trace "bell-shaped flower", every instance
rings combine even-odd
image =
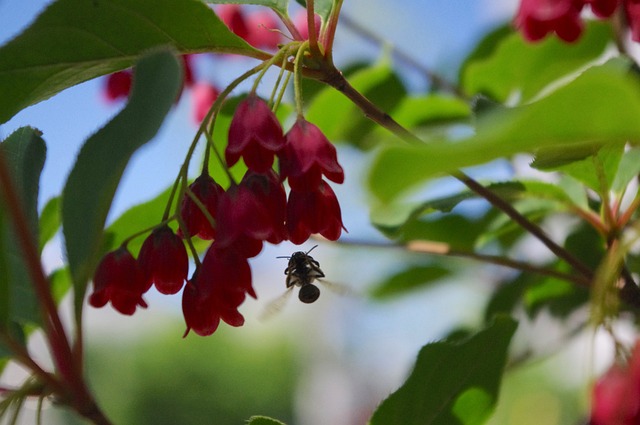
[[[119,71],[108,75],[105,82],[103,94],[107,101],[112,102],[122,99],[126,99],[129,95],[132,84],[132,72],[130,68],[125,70]]]
[[[583,23],[580,17],[581,10],[584,5],[584,0],[522,0],[515,19],[515,25],[522,31],[525,38],[530,41],[536,41],[542,39],[548,34],[554,32],[563,40],[567,42],[572,42],[577,40],[583,31]]]
[[[333,241],[339,238],[344,227],[341,216],[341,209],[335,194],[327,182],[321,181],[316,191],[300,191],[292,189],[289,195],[287,206],[287,220],[286,224],[290,241],[295,244],[302,244],[313,234],[318,233],[328,239]]]
[[[165,225],[156,229],[145,239],[138,256],[138,262],[148,282],[155,284],[157,290],[163,294],[175,294],[181,290],[188,275],[189,264],[187,251],[181,238],[175,234],[169,226]]]
[[[248,37],[249,31],[244,14],[239,5],[231,4],[222,4],[215,9],[218,16],[233,33],[246,40]]]
[[[195,123],[199,125],[205,117],[213,104],[219,95],[219,92],[217,88],[211,84],[206,82],[198,83],[193,85],[192,98],[192,116]]]
[[[249,15],[247,19],[248,36],[246,41],[253,46],[259,48],[263,48],[271,50],[276,50],[278,46],[282,41],[283,37],[279,27],[278,21],[274,12],[271,10],[265,8],[257,11]]]
[[[279,154],[280,162],[280,174],[282,179],[287,178],[292,189],[299,190],[314,190],[319,187],[323,175],[335,183],[342,183],[344,179],[344,172],[337,160],[337,153],[335,147],[331,144],[318,127],[300,117],[285,136],[286,144]]]
[[[186,192],[181,203],[180,215],[185,225],[189,237],[197,236],[202,239],[207,240],[213,239],[216,234],[216,229],[197,203]],[[203,173],[188,187],[193,194],[203,205],[211,218],[216,219],[218,202],[221,195],[224,191],[222,187],[217,183],[208,174]],[[177,233],[182,237],[186,233],[180,228]]]
[[[240,185],[249,189],[254,195],[258,203],[264,208],[259,208],[267,213],[270,226],[270,233],[265,239],[272,244],[278,244],[287,238],[287,234],[285,226],[286,214],[286,193],[282,183],[274,171],[270,170],[264,174],[256,173],[249,170],[245,175]]]
[[[225,152],[225,158],[228,166],[233,166],[242,157],[248,168],[259,173],[264,173],[271,169],[275,155],[284,145],[284,138],[282,128],[277,118],[265,101],[253,94],[251,94],[240,103],[237,107],[229,127],[228,142]]]
[[[94,289],[89,298],[89,303],[94,307],[99,308],[104,306],[110,301],[113,307],[122,314],[132,315],[138,306],[146,309],[147,305],[142,296],[150,287],[138,263],[125,247],[121,247],[105,255],[99,264],[95,272],[93,281]]]

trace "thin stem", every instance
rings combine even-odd
[[[458,170],[450,174],[505,214],[538,239],[553,253],[576,269],[580,274],[589,279],[593,276],[593,271],[569,252],[549,238],[541,228],[522,215],[508,202],[464,173]],[[423,144],[422,140],[398,123],[390,116],[381,110],[353,87],[336,68],[325,69],[325,77],[321,81],[335,88],[341,92],[363,111],[365,116],[391,132],[406,142],[414,145]]]
[[[294,86],[295,100],[296,110],[299,117],[303,116],[304,106],[303,108],[302,89],[302,59],[308,47],[308,43],[306,42],[300,45],[294,61]]]
[[[325,56],[326,60],[332,63],[333,51],[333,46],[339,18],[341,15],[341,8],[344,0],[335,0],[326,26],[323,34],[323,38],[322,42],[325,50]]]
[[[309,37],[309,50],[314,57],[318,57],[322,56],[322,54],[319,47],[315,22],[315,11],[314,0],[306,0],[307,8],[307,22]]]

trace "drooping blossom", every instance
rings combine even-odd
[[[517,28],[521,29],[526,39],[530,41],[536,41],[540,40],[550,33],[556,33],[563,41],[572,42],[578,39],[582,32],[584,26],[580,17],[580,13],[584,5],[584,0],[522,0],[521,2],[514,22]]]
[[[219,90],[213,85],[207,82],[201,82],[194,84],[192,94],[192,115],[195,123],[199,125],[205,117],[211,107],[219,95]]]
[[[624,3],[625,12],[627,17],[627,21],[629,25],[632,40],[636,42],[640,42],[640,0],[625,0]]]
[[[291,188],[287,205],[287,220],[286,224],[290,241],[295,244],[300,244],[306,241],[313,234],[318,233],[330,240],[338,240],[344,227],[342,222],[340,205],[331,187],[322,179],[316,190],[312,191],[307,190],[301,191]]]
[[[229,127],[228,142],[225,152],[225,158],[229,166],[233,166],[242,157],[249,169],[260,173],[264,173],[271,169],[275,155],[284,145],[284,140],[282,128],[277,118],[265,101],[261,99],[254,94],[250,94],[247,98],[240,102],[235,112]]]
[[[222,4],[216,10],[216,12],[219,17],[232,32],[238,36],[246,40],[248,36],[249,32],[246,21],[246,18],[240,6],[235,4]]]
[[[275,50],[282,41],[282,34],[279,30],[278,20],[272,11],[260,8],[262,9],[248,15],[246,22],[248,33],[246,41],[253,46],[259,48],[271,50]]]
[[[337,160],[337,151],[318,127],[300,117],[285,136],[286,144],[279,154],[281,179],[287,178],[292,189],[299,190],[316,190],[319,186],[323,176],[336,183],[342,183],[344,179],[344,172]]]
[[[202,239],[209,240],[214,238],[216,234],[215,228],[201,209],[188,194],[185,193],[181,205],[180,214],[190,238],[196,236]],[[215,220],[217,213],[218,202],[221,195],[224,191],[222,187],[217,183],[207,173],[203,173],[188,187],[193,194],[204,206],[211,217]],[[183,230],[179,228],[178,235],[184,236]]]
[[[145,277],[149,284],[153,283],[158,291],[163,294],[175,294],[181,290],[188,275],[189,262],[187,251],[181,238],[175,234],[169,226],[165,225],[154,230],[144,241],[138,256],[138,261]]]
[[[105,255],[99,264],[95,272],[93,281],[94,289],[89,298],[89,302],[93,307],[100,308],[110,302],[115,309],[124,315],[132,315],[138,306],[145,308],[148,306],[141,296],[152,286],[145,277],[138,263],[125,246],[120,248]]]
[[[274,171],[270,170],[263,174],[254,172],[249,170],[242,179],[240,185],[249,189],[253,194],[258,203],[263,207],[267,214],[270,227],[270,231],[265,240],[273,244],[277,244],[287,239],[287,234],[285,226],[286,212],[286,193],[282,183]]]
[[[130,92],[132,84],[132,71],[129,69],[124,70],[113,73],[106,76],[103,93],[106,100],[112,102],[122,99],[126,99]]]

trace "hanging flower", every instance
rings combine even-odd
[[[138,261],[146,279],[149,284],[154,283],[158,291],[163,294],[175,294],[181,290],[188,275],[189,264],[187,251],[181,238],[174,233],[169,226],[165,225],[154,230],[145,240],[142,246],[138,257]]]
[[[180,214],[190,237],[196,236],[202,239],[209,240],[214,238],[216,234],[216,230],[209,220],[199,207],[188,194],[185,194],[182,200]],[[203,173],[188,187],[193,194],[204,206],[211,217],[215,220],[217,213],[217,207],[220,196],[224,191],[222,187],[218,184],[208,174]],[[184,236],[181,228],[178,233],[181,237]]]
[[[515,19],[515,24],[517,28],[521,29],[526,39],[530,41],[537,41],[543,38],[550,33],[555,33],[563,40],[569,42],[576,41],[583,31],[583,23],[580,17],[580,12],[584,4],[584,0],[522,0]]]

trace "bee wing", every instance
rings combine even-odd
[[[323,286],[335,293],[340,295],[347,296],[357,296],[356,292],[351,288],[343,284],[322,279],[317,279]]]
[[[261,321],[265,321],[275,316],[279,312],[280,312],[286,303],[293,291],[293,286],[289,286],[283,294],[274,299],[269,302],[262,313],[260,314],[259,319]]]

